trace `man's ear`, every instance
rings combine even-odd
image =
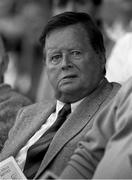
[[[8,67],[9,62],[9,58],[8,54],[5,54],[3,57],[2,65],[1,69],[2,73],[0,74],[3,74],[3,76]]]

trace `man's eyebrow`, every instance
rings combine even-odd
[[[47,55],[50,55],[54,53],[58,53],[60,51],[57,49],[48,49],[46,52]]]

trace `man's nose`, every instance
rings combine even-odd
[[[68,68],[72,66],[70,58],[68,54],[64,54],[62,60],[62,67],[63,69]]]

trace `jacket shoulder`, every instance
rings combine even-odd
[[[42,102],[37,102],[33,104],[26,106],[21,109],[24,113],[29,113],[33,112],[37,113],[35,112],[39,113],[45,110],[46,109],[50,109],[51,106],[52,108],[55,104],[55,101],[50,102],[52,101],[44,101]]]
[[[20,109],[17,115],[16,121],[21,121],[21,119],[30,119],[38,117],[42,116],[40,115],[45,113],[46,114],[47,114],[51,112],[53,108],[54,110],[55,106],[55,102],[49,102],[45,101],[47,102],[40,102],[29,105],[24,107]]]

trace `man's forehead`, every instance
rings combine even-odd
[[[87,33],[87,32],[85,28],[84,27],[80,21],[79,23],[77,23],[73,24],[60,27],[59,26],[55,28],[48,32],[50,33],[47,33],[46,38],[47,39],[53,34],[60,34],[58,33],[62,34],[62,32],[66,31],[73,32],[74,30],[75,33],[78,32],[81,34],[81,31],[85,36]]]
[[[63,39],[68,42],[68,41],[71,42],[72,42],[72,39],[75,43],[75,39],[77,41],[81,39],[81,38],[85,40],[87,35],[87,33],[85,29],[79,24],[74,24],[76,25],[72,25],[61,28],[58,28],[52,31],[47,35],[45,43],[46,45],[50,43],[51,44],[56,44],[56,39],[57,41],[57,42],[61,42],[62,40],[62,44],[63,42],[64,44]]]

